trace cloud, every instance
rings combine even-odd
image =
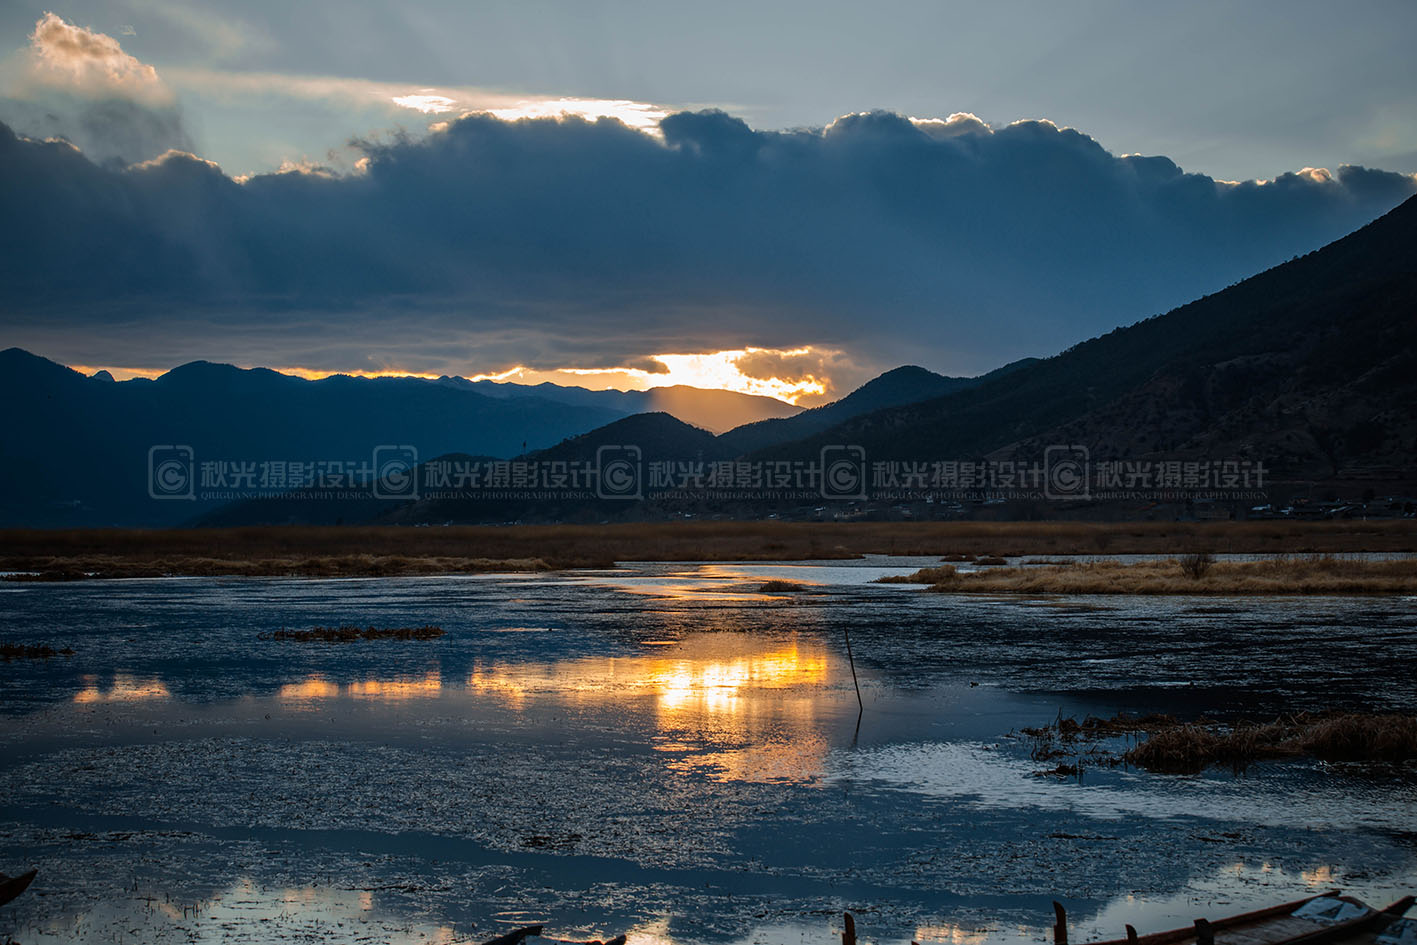
[[[7,79],[0,103],[0,120],[35,138],[62,138],[73,143],[95,161],[122,165],[152,158],[171,149],[192,150],[192,143],[185,130],[172,91],[153,67],[126,53],[115,38],[67,22],[53,13],[46,13],[37,21],[19,66]]]
[[[933,138],[945,139],[968,134],[986,134],[992,131],[989,125],[972,113],[964,112],[950,114],[946,119],[930,118],[926,119],[910,118],[911,122],[916,128]]]
[[[423,89],[418,93],[392,96],[391,100],[398,105],[428,114],[441,114],[453,111],[456,105],[455,100],[443,95],[437,94],[435,89]]]
[[[118,41],[110,36],[68,23],[53,13],[45,13],[37,22],[30,38],[31,65],[28,76],[33,83],[94,99],[121,98],[150,105],[162,106],[173,104],[172,92],[159,77],[155,69],[123,51]]]
[[[363,172],[341,177],[313,167],[233,181],[213,166],[179,153],[127,170],[97,166],[73,150],[0,132],[0,326],[7,340],[75,363],[161,364],[196,356],[337,370],[391,363],[424,373],[476,373],[506,368],[644,366],[655,354],[761,349],[839,351],[858,371],[909,362],[951,373],[981,372],[1020,356],[1049,354],[1084,338],[1162,311],[1330,241],[1386,211],[1417,190],[1412,177],[1356,167],[1282,174],[1268,182],[1225,183],[1185,172],[1166,157],[1115,156],[1082,132],[1039,120],[992,127],[967,114],[934,123],[887,113],[850,114],[821,130],[758,131],[731,115],[712,111],[667,115],[652,136],[613,119],[547,118],[506,121],[481,113],[450,120],[441,132],[361,143]],[[842,365],[744,359],[738,367],[754,377],[836,376]]]
[[[844,395],[870,378],[872,371],[857,364],[843,351],[805,347],[789,350],[749,349],[735,359],[735,365],[742,374],[751,378],[776,379],[801,385],[819,383],[825,388],[816,402],[824,402]]]

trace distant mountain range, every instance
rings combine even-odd
[[[743,455],[745,446],[779,445],[821,428],[821,418],[846,419],[877,408],[880,403],[901,403],[912,397],[928,397],[942,389],[963,389],[982,380],[944,377],[917,367],[903,367],[884,374],[837,402],[784,419],[757,422],[717,436],[663,412],[635,414],[603,425],[521,458],[529,465],[598,467],[604,451],[631,449],[641,465],[677,461],[693,464],[721,462]],[[726,508],[720,499],[626,504],[621,498],[600,499],[595,482],[587,482],[582,494],[567,498],[526,488],[527,497],[467,500],[425,497],[411,504],[360,499],[353,489],[346,500],[320,503],[297,497],[263,498],[216,510],[199,520],[205,525],[305,523],[322,524],[367,520],[401,524],[448,521],[597,521],[607,516],[659,516],[671,508],[694,514],[723,514]],[[436,458],[433,466],[469,462],[487,468],[488,460],[462,456]],[[734,503],[729,513],[751,514],[753,503]],[[427,486],[437,478],[428,476],[426,467],[419,480],[425,484],[424,493],[439,491]]]
[[[0,522],[12,526],[173,524],[194,516],[196,503],[149,498],[149,451],[154,447],[190,448],[193,478],[199,477],[204,461],[303,462],[372,462],[372,450],[381,445],[412,446],[421,457],[472,448],[503,457],[542,447],[622,416],[618,411],[593,405],[577,406],[534,398],[496,399],[414,378],[361,378],[338,376],[312,382],[264,369],[245,370],[225,365],[194,361],[156,378],[115,382],[110,378],[90,377],[16,348],[0,351],[0,396],[10,405],[0,446]]]
[[[334,377],[313,383],[266,371],[195,362],[148,382],[90,378],[15,348],[0,353],[0,393],[11,406],[0,451],[0,521],[7,525],[158,524],[199,520],[209,524],[320,521],[442,522],[446,521],[581,520],[685,514],[762,514],[769,506],[748,500],[730,507],[686,499],[636,504],[589,495],[476,500],[434,495],[406,501],[310,502],[293,496],[216,506],[148,498],[151,446],[186,445],[202,457],[363,458],[377,444],[414,446],[420,460],[457,453],[468,464],[518,456],[531,463],[571,464],[599,461],[603,451],[633,449],[641,462],[695,464],[740,460],[793,464],[820,457],[823,449],[850,445],[871,461],[1029,459],[1058,444],[1085,449],[1093,460],[1240,460],[1264,464],[1270,480],[1392,493],[1417,489],[1417,197],[1413,199],[1340,241],[1172,311],[1087,341],[1051,358],[1017,362],[975,379],[949,378],[912,366],[889,371],[833,404],[804,411],[764,398],[686,388],[631,393],[465,381]],[[746,415],[750,421],[716,435],[717,427]]]
[[[203,463],[246,462],[280,465],[334,461],[357,469],[379,446],[410,447],[419,459],[451,454],[506,458],[551,447],[625,417],[653,413],[686,427],[685,439],[714,441],[712,432],[755,421],[785,422],[805,411],[773,398],[680,386],[643,391],[598,391],[550,384],[522,385],[448,377],[438,379],[334,377],[310,381],[270,371],[197,361],[157,377],[117,382],[105,371],[91,377],[17,348],[0,351],[0,396],[13,405],[0,449],[0,525],[34,527],[176,524],[202,518],[228,503],[223,499],[179,501],[150,495],[154,447],[186,450],[191,484],[215,496],[252,484],[244,478],[203,473]],[[910,368],[922,394],[966,382]],[[358,506],[352,505],[333,518],[359,517]]]
[[[546,383],[527,385],[487,380],[472,381],[465,378],[443,376],[438,383],[500,399],[537,398],[547,401],[612,410],[624,416],[642,413],[665,412],[684,422],[718,434],[742,425],[771,418],[787,418],[802,412],[802,408],[771,397],[722,390],[676,385],[640,391],[597,390]]]

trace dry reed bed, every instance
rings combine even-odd
[[[1077,765],[1062,765],[1050,772],[1075,774],[1080,766],[1129,764],[1157,773],[1194,774],[1213,766],[1227,766],[1238,772],[1259,761],[1310,756],[1324,761],[1389,765],[1417,761],[1417,716],[1397,714],[1338,712],[1321,714],[1301,713],[1264,722],[1238,721],[1227,725],[1207,718],[1184,723],[1169,715],[1089,717],[1081,721],[1063,717],[1048,725],[1020,730],[1033,741],[1031,756],[1036,761],[1075,756]],[[1119,756],[1100,745],[1103,740],[1123,736],[1142,738]]]
[[[499,559],[440,556],[416,557],[397,555],[348,554],[334,555],[257,558],[169,555],[153,558],[131,558],[112,555],[91,555],[33,558],[0,569],[27,572],[7,575],[4,580],[45,582],[80,580],[88,578],[135,578],[175,576],[281,576],[326,577],[425,575],[459,573],[528,572],[551,570],[551,565],[539,558]]]
[[[1259,760],[1307,756],[1333,762],[1401,763],[1417,759],[1417,716],[1351,713],[1321,717],[1303,716],[1264,723],[1240,723],[1223,731],[1197,724],[1188,724],[1157,732],[1125,753],[1124,761],[1155,772],[1195,773],[1215,765],[1227,765],[1238,771]]]
[[[886,583],[915,583],[929,585],[931,590],[950,593],[1100,595],[1331,595],[1417,593],[1417,559],[1356,559],[1324,555],[1278,556],[1249,561],[1215,561],[1204,554],[1127,563],[1112,560],[997,568],[963,574],[951,565],[928,568],[911,575],[881,579]]]

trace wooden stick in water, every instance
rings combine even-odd
[[[845,641],[854,685],[858,701],[859,712],[858,713],[858,722],[861,714],[864,713],[864,705],[854,664],[854,658],[851,647],[848,628],[844,628]]]

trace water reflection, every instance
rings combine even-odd
[[[622,569],[575,576],[565,582],[613,588],[628,593],[679,600],[754,601],[777,599],[838,588],[869,585],[881,577],[908,574],[917,569],[938,564],[938,558],[891,558],[880,557],[865,561],[803,564],[783,563],[703,563],[646,568],[632,564]],[[800,590],[762,590],[768,581],[783,581],[800,586]]]
[[[739,633],[690,634],[678,641],[652,640],[643,654],[537,663],[477,662],[459,685],[437,669],[418,675],[358,679],[340,683],[321,673],[279,687],[275,701],[295,710],[309,709],[326,700],[347,699],[404,703],[417,698],[472,699],[478,704],[461,706],[457,714],[465,718],[490,705],[518,716],[566,705],[617,714],[622,724],[646,725],[651,748],[662,753],[670,770],[701,773],[718,780],[807,780],[821,776],[831,746],[823,729],[834,712],[833,659],[824,646],[793,638],[762,641]]]
[[[1333,867],[1321,866],[1289,873],[1266,859],[1252,864],[1242,860],[1213,874],[1195,877],[1182,892],[1167,896],[1122,895],[1108,903],[1092,918],[1082,918],[1076,927],[1082,938],[1119,938],[1122,931],[1129,923],[1143,935],[1189,925],[1199,915],[1216,916],[1239,913],[1319,894],[1336,887]],[[1386,882],[1373,882],[1371,878],[1356,873],[1346,877],[1345,891],[1380,909],[1401,894],[1403,878]]]
[[[432,670],[420,678],[368,679],[352,683],[346,687],[347,693],[356,698],[392,701],[401,701],[416,698],[437,697],[442,691],[442,678],[440,670]]]
[[[828,681],[832,667],[827,651],[820,646],[793,640],[773,646],[736,634],[698,634],[679,641],[653,640],[643,645],[654,648],[653,655],[595,658],[539,663],[475,662],[462,687],[468,693],[491,697],[517,708],[533,696],[582,703],[619,703],[632,698],[652,697],[658,714],[677,723],[699,715],[745,715],[761,707],[756,704],[767,694],[778,696],[798,689],[808,693]],[[395,701],[457,693],[459,687],[447,685],[439,668],[417,676],[369,677],[340,684],[321,672],[280,686],[275,697],[281,702],[307,702],[344,697]],[[131,677],[118,676],[109,698],[136,698],[135,692],[167,693],[166,687],[155,678],[140,687]],[[99,691],[91,685],[76,701],[96,701]],[[792,705],[777,698],[774,706]]]
[[[1050,777],[1038,769],[1052,766],[998,745],[961,742],[921,742],[833,752],[828,761],[827,781],[893,793],[902,792],[939,802],[966,803],[980,810],[1032,809],[1073,812],[1098,821],[1121,821],[1133,827],[1142,819],[1167,820],[1189,817],[1217,817],[1244,824],[1276,826],[1299,822],[1311,828],[1345,829],[1359,822],[1384,829],[1403,829],[1417,800],[1417,785],[1407,781],[1368,783],[1331,774],[1317,781],[1307,776],[1311,762],[1275,763],[1264,778],[1247,779],[1216,768],[1189,778],[1158,777],[1132,770],[1103,767],[1091,768],[1082,779]],[[1331,882],[1332,875],[1318,872],[1311,883]]]
[[[282,685],[277,694],[277,699],[281,701],[303,702],[337,697],[341,691],[339,685],[317,674],[311,676],[304,681]]]
[[[913,941],[921,943],[949,943],[949,945],[979,945],[989,939],[990,935],[988,929],[966,928],[960,925],[949,923],[918,926],[912,938]],[[1033,930],[1021,929],[1021,933]]]
[[[40,867],[48,887],[0,912],[22,941],[188,941],[218,941],[222,921],[231,940],[412,941],[482,941],[507,924],[547,920],[555,933],[590,939],[628,931],[632,945],[832,942],[842,907],[856,910],[864,942],[1009,945],[1046,938],[1050,897],[1067,897],[1077,940],[1118,937],[1127,921],[1148,932],[1342,885],[1375,904],[1416,875],[1409,838],[1417,797],[1410,777],[1361,778],[1302,762],[1269,763],[1243,782],[1221,772],[1181,779],[1090,767],[1082,780],[1038,777],[1026,743],[1003,734],[1065,713],[1226,709],[1260,695],[1276,707],[1334,700],[1411,710],[1412,684],[1372,666],[1410,663],[1417,627],[1405,601],[1108,601],[1096,612],[922,594],[909,587],[870,585],[871,568],[661,564],[607,574],[360,581],[123,582],[103,587],[30,588],[9,598],[0,628],[38,640],[47,626],[74,627],[74,660],[8,667],[3,693],[6,857]],[[334,612],[387,627],[436,621],[450,632],[436,643],[254,648],[262,628],[323,622]],[[849,627],[868,695],[860,744],[851,737],[857,709],[840,639]],[[775,578],[818,587],[777,598],[757,590]],[[139,628],[119,641],[106,632],[115,623]],[[1211,682],[1172,696],[1173,680]]]
[[[299,682],[282,685],[276,693],[276,701],[293,704],[297,708],[304,704],[346,696],[350,698],[396,702],[417,698],[438,697],[443,691],[442,673],[438,670],[431,670],[421,677],[407,676],[388,678],[370,677],[341,685],[328,679],[323,674],[314,674]]]
[[[828,662],[825,651],[794,642],[789,646],[765,653],[735,655],[727,658],[701,657],[690,654],[679,658],[652,658],[634,661],[630,666],[613,667],[628,684],[655,692],[661,712],[737,713],[743,711],[745,696],[755,690],[818,686],[827,678]]]
[[[124,942],[141,929],[140,940],[155,945],[166,943],[209,943],[239,941],[377,941],[397,945],[440,945],[481,940],[475,933],[444,922],[402,919],[377,908],[373,891],[325,886],[285,887],[263,885],[244,877],[226,887],[205,895],[156,898],[150,894],[129,889],[128,895],[93,904],[73,915],[29,927],[26,931],[26,942]]]
[[[107,688],[102,687],[96,674],[82,676],[83,687],[73,697],[73,703],[83,704],[166,700],[171,697],[168,687],[159,678],[141,678],[125,673],[115,673]]]

